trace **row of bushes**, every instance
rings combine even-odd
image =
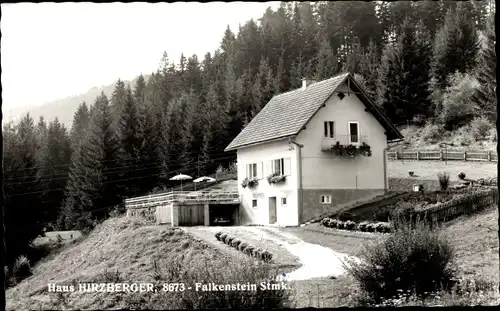
[[[351,220],[343,221],[338,219],[324,218],[321,222],[323,226],[330,228],[344,229],[349,230],[361,231],[366,232],[374,232],[387,233],[392,231],[392,227],[390,223],[386,222],[371,223],[365,221],[358,224]]]
[[[272,259],[272,254],[266,250],[261,249],[253,246],[234,237],[222,232],[216,232],[215,235],[216,239],[246,254],[255,258],[260,259],[266,262],[270,262]]]

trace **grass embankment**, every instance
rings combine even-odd
[[[156,293],[82,293],[77,291],[61,294],[48,292],[48,283],[56,283],[60,285],[75,285],[84,282],[110,282],[114,283],[129,282],[149,282],[157,284],[160,289],[163,282],[178,282],[189,283],[214,281],[219,284],[242,282],[256,283],[275,274],[264,264],[257,265],[253,259],[239,260],[228,256],[187,234],[181,230],[158,226],[148,226],[141,220],[121,217],[109,219],[99,226],[83,239],[38,263],[33,270],[33,275],[7,291],[7,306],[8,310],[47,309],[79,309],[148,308],[156,309],[183,308],[210,308],[212,303],[221,303],[225,307],[229,303],[236,307],[244,307],[251,303],[262,304],[264,300],[271,305],[284,306],[287,301],[285,291],[249,292],[199,293],[188,289],[182,293],[166,293],[160,290]]]
[[[440,150],[439,142],[453,143],[455,146],[448,146],[448,150],[464,150],[479,151],[496,150],[497,143],[495,138],[496,129],[492,123],[492,129],[490,129],[484,140],[476,140],[470,128],[466,126],[453,131],[444,131],[438,128],[436,133],[432,133],[428,127],[423,126],[421,127],[412,125],[408,126],[402,126],[399,128],[405,139],[409,144],[406,149],[423,150]]]
[[[474,293],[470,298],[448,294],[441,297],[407,303],[401,305],[447,306],[456,305],[493,305],[500,302],[500,296],[498,292],[499,276],[498,210],[494,207],[472,216],[463,216],[447,223],[442,228],[442,233],[448,236],[455,251],[454,262],[458,268],[459,277],[464,277],[469,280],[474,280],[477,287],[487,284],[494,284],[482,293]],[[348,275],[334,280],[318,280],[298,282],[297,301],[301,302],[300,307],[326,307],[357,306],[356,295],[360,291],[354,279]],[[357,232],[325,228],[321,228],[321,224],[317,223],[301,228],[288,228],[282,229],[293,234],[307,242],[314,243],[354,256],[359,256],[364,246],[379,241],[385,234]]]

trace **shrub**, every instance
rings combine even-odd
[[[344,228],[348,230],[352,230],[355,229],[356,223],[353,221],[349,220],[344,223]]]
[[[460,172],[458,175],[459,179],[463,180],[464,178],[465,180],[466,174],[464,172]]]
[[[470,124],[471,132],[471,133],[473,137],[476,141],[481,141],[486,139],[489,134],[491,127],[492,127],[490,123],[486,118],[482,117],[478,118],[476,118],[472,120]]]
[[[398,224],[397,229],[380,243],[366,246],[362,253],[360,262],[349,261],[345,266],[347,270],[358,282],[362,290],[378,303],[383,298],[391,298],[397,295],[399,291],[409,291],[414,292],[418,295],[425,295],[439,289],[443,286],[451,286],[455,272],[452,268],[453,249],[447,238],[442,235],[439,230],[430,228],[426,223],[420,222],[413,227],[405,223]]]
[[[243,242],[238,245],[238,249],[239,251],[243,251],[244,252],[248,246],[248,244],[249,243]]]
[[[237,239],[233,239],[232,243],[231,244],[232,247],[237,248],[238,248],[238,246],[242,243],[241,241]]]
[[[266,263],[254,264],[252,259],[248,259],[237,265],[229,258],[224,257],[214,260],[206,257],[191,263],[186,256],[160,269],[161,282],[192,284],[199,282],[202,275],[204,283],[227,284],[257,284],[257,290],[235,291],[231,290],[211,291],[197,291],[193,290],[177,291],[172,291],[167,294],[161,293],[146,295],[139,295],[132,293],[124,299],[124,309],[150,309],[155,310],[172,309],[185,310],[208,309],[240,309],[244,310],[253,309],[278,309],[292,307],[291,290],[262,290],[258,284],[262,282],[266,283],[277,284],[276,277],[279,273],[276,268]],[[136,297],[141,297],[140,304]],[[130,303],[127,298],[132,300]],[[136,303],[133,306],[132,301]]]
[[[343,229],[345,228],[345,224],[344,222],[340,220],[336,220],[336,228],[339,229]]]
[[[357,216],[349,212],[342,212],[338,215],[338,219],[342,221],[349,221],[347,220],[353,221],[357,221]]]
[[[232,236],[228,236],[225,241],[226,244],[231,245],[232,241],[236,238]]]
[[[271,261],[273,256],[272,255],[271,253],[265,250],[261,253],[261,259],[266,262],[267,262]]]
[[[441,137],[443,131],[442,130],[438,125],[429,123],[427,124],[426,124],[422,131],[422,138],[426,141],[433,143],[437,142]]]
[[[218,232],[216,232],[215,235],[216,239],[220,241],[221,239],[221,235],[224,234],[220,231]]]
[[[252,256],[253,252],[255,248],[255,247],[249,245],[249,246],[246,247],[245,252],[248,255]]]
[[[330,219],[328,218],[324,218],[321,220],[321,224],[326,227],[328,227]]]
[[[372,223],[370,223],[366,225],[366,231],[369,232],[375,232],[375,225]]]
[[[469,123],[475,112],[475,108],[477,105],[472,101],[471,97],[475,92],[479,82],[472,75],[457,73],[450,76],[450,86],[447,87],[443,98],[442,108],[439,117],[445,126],[446,129],[451,129]]]
[[[358,224],[358,230],[363,231],[361,232],[366,232],[367,230],[367,228],[368,222],[364,221],[365,222],[360,222],[362,223]]]
[[[450,177],[448,173],[446,172],[441,172],[439,173],[438,174],[438,178],[440,187],[442,191],[446,191],[448,189],[449,185]]]
[[[27,257],[23,255],[20,255],[16,260],[13,266],[12,271],[12,275],[11,275],[14,279],[16,283],[23,279],[32,275],[31,266],[29,261]]]
[[[386,222],[380,222],[375,225],[375,229],[377,232],[384,233],[390,232],[391,228],[390,224]]]
[[[328,227],[331,228],[336,228],[337,226],[337,220],[333,219],[329,219],[328,223]]]
[[[223,233],[220,237],[220,241],[223,243],[225,243],[225,241],[228,236],[226,233]]]

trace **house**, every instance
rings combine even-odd
[[[350,73],[344,73],[329,79],[319,82],[304,79],[302,88],[274,96],[266,105],[224,150],[237,150],[238,176],[238,189],[241,199],[239,224],[273,224],[287,226],[295,226],[327,212],[335,212],[341,205],[376,196],[387,190],[387,179],[385,153],[388,142],[401,140],[403,136],[373,102],[369,98]]]

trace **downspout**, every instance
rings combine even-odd
[[[300,224],[302,220],[303,210],[303,197],[302,176],[302,164],[301,149],[305,146],[296,142],[291,138],[289,138],[289,143],[291,143],[297,146],[298,148],[298,168],[299,194],[299,224]]]

